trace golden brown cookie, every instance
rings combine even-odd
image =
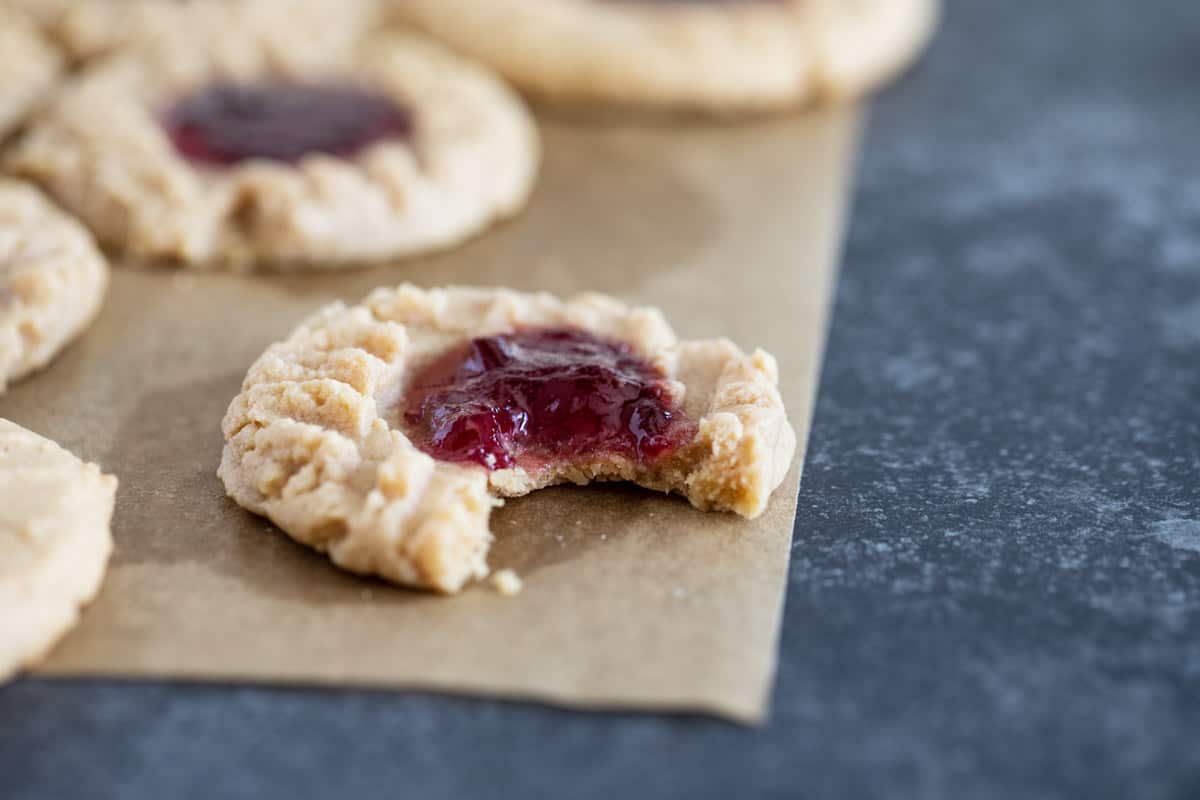
[[[139,259],[175,261],[187,264],[310,268],[397,257],[454,245],[522,208],[533,184],[540,152],[535,126],[519,99],[488,73],[421,37],[393,35],[374,39],[341,60],[317,64],[243,42],[234,56],[183,46],[143,51],[106,61],[66,88],[17,144],[7,162],[12,171],[42,183],[59,202],[85,222],[105,246]]]
[[[698,508],[758,516],[786,474],[797,443],[779,394],[775,359],[760,350],[748,355],[725,339],[680,343],[658,310],[630,307],[603,295],[585,294],[567,300],[500,289],[421,289],[407,285],[375,292],[359,307],[336,304],[321,312],[257,360],[224,418],[226,446],[219,473],[231,497],[246,508],[268,517],[293,538],[327,553],[336,564],[353,572],[379,575],[400,584],[452,592],[487,573],[488,519],[495,497],[515,497],[554,484],[618,479],[683,496]]]

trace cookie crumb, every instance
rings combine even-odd
[[[492,584],[499,593],[505,596],[515,596],[521,592],[524,584],[520,577],[512,569],[505,569],[496,573],[492,579]]]

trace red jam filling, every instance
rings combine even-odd
[[[550,462],[603,454],[623,456],[648,464],[669,453],[692,435],[692,428],[671,395],[668,384],[659,371],[624,344],[570,328],[528,330],[476,339],[440,358],[416,376],[403,401],[403,416],[411,437],[419,448],[442,461],[475,463],[492,470],[517,466],[534,467]]]
[[[270,82],[258,84],[215,84],[179,98],[161,120],[177,151],[191,161],[226,166],[251,158],[293,163],[314,152],[346,158],[379,141],[391,138],[407,138],[412,132],[412,113],[378,92],[349,85]]]

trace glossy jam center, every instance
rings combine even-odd
[[[404,397],[403,415],[411,437],[422,450],[442,460],[475,463],[494,470],[609,453],[649,463],[665,455],[690,436],[690,427],[659,371],[624,345],[576,329],[530,330],[474,340],[444,356],[418,375]]]
[[[350,158],[364,148],[384,139],[409,137],[412,129],[411,113],[381,94],[357,86],[329,84],[311,85],[277,82],[256,84],[215,84],[180,98],[164,115],[163,124],[178,152],[192,161],[218,165],[228,165],[254,158],[293,163],[312,152]]]

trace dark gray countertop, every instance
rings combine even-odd
[[[773,721],[757,732],[702,718],[583,714],[488,701],[386,693],[23,681],[0,691],[0,797],[265,798],[343,792],[436,799],[474,796],[947,798],[1200,797],[1200,133],[1200,4],[1190,0],[951,0],[946,27],[929,60],[878,103],[870,128],[800,506]]]

